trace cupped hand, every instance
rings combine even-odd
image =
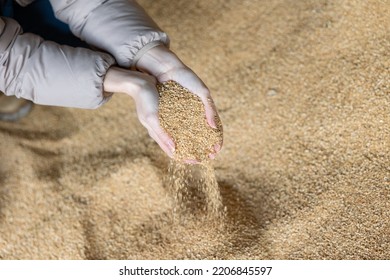
[[[158,144],[161,148],[169,157],[173,157],[175,146],[174,142],[171,138],[160,125],[158,115],[158,107],[159,97],[156,86],[157,81],[155,77],[144,73],[129,70],[117,67],[111,67],[107,73],[104,82],[104,91],[111,92],[124,93],[130,96],[134,99],[136,107],[138,119],[147,130],[149,134]]]
[[[172,52],[162,45],[160,45],[151,49],[140,58],[136,65],[137,68],[154,76],[160,83],[172,80],[177,82],[199,97],[204,105],[205,111],[206,119],[210,127],[217,129],[216,119],[219,121],[219,117],[209,90],[197,75],[189,68]],[[215,153],[209,155],[212,160],[221,149],[223,142],[219,143],[216,143],[214,147]],[[187,163],[196,163],[196,161],[188,158]]]

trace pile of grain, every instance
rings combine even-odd
[[[186,160],[194,160],[203,162],[209,159],[209,153],[215,153],[213,145],[222,143],[222,125],[220,120],[217,116],[215,120],[217,127],[216,129],[211,128],[208,124],[206,119],[204,106],[200,98],[179,84],[173,81],[168,81],[157,86],[160,95],[159,106],[159,119],[161,125],[174,140],[176,149],[174,155],[175,159],[179,161]]]
[[[316,260],[390,260],[390,86],[389,79],[390,59],[390,0],[372,1],[306,0],[200,1],[138,0],[171,39],[171,48],[210,88],[223,122],[224,148],[213,162],[224,206],[227,210],[223,229],[215,228],[212,223],[202,221],[203,210],[194,201],[186,205],[199,212],[193,215],[181,215],[187,221],[171,225],[172,196],[168,196],[163,180],[167,171],[167,158],[137,119],[135,102],[126,95],[118,94],[98,110],[86,110],[41,106],[36,106],[29,116],[17,123],[0,123],[0,259],[45,259],[180,260],[184,259],[251,260],[285,259]]]
[[[167,185],[174,195],[175,200],[174,213],[193,213],[200,209],[205,210],[207,217],[221,217],[223,212],[222,201],[217,180],[215,174],[214,169],[210,161],[209,154],[215,154],[214,145],[222,143],[222,126],[218,117],[216,117],[217,128],[214,129],[209,126],[206,119],[204,106],[200,98],[176,82],[169,81],[158,85],[158,89],[160,97],[159,104],[159,117],[161,125],[173,139],[176,147],[174,156],[169,165],[168,172]],[[200,164],[192,166],[183,162],[184,161],[196,159]]]

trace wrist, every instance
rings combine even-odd
[[[135,65],[137,69],[150,74],[157,78],[157,79],[164,74],[169,72],[174,69],[186,67],[185,66],[182,61],[172,52],[168,48],[163,45],[159,45],[150,49],[139,59]]]
[[[125,82],[124,75],[125,77],[124,71],[123,69],[113,66],[115,67],[110,67],[106,73],[105,78],[104,76],[103,87],[104,91],[109,92],[114,92],[118,93],[121,92],[125,92]]]
[[[147,74],[118,67],[111,67],[107,72],[103,83],[104,91],[109,92],[124,93],[132,97],[136,96],[136,95],[146,87],[151,84],[156,84],[155,78]]]

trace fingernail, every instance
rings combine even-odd
[[[219,144],[215,144],[214,146],[214,150],[218,153],[221,149],[221,146]]]
[[[212,128],[217,129],[217,128],[214,117],[209,120],[209,124]]]
[[[216,155],[211,153],[209,155],[210,160],[211,159],[215,159]]]

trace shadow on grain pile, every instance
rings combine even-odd
[[[3,209],[5,208],[8,200],[9,202],[8,194],[5,185],[4,181],[5,183],[6,174],[2,171],[2,167],[0,164],[0,224],[4,219]]]
[[[64,108],[41,106],[35,105],[32,111],[27,118],[24,118],[17,122],[0,122],[0,132],[5,132],[11,136],[17,137],[17,139],[40,140],[60,140],[70,136],[77,132],[80,129],[76,126],[76,122],[72,114]]]
[[[186,202],[185,210],[179,212],[169,211],[153,217],[147,222],[142,224],[130,234],[132,236],[131,240],[136,248],[137,254],[130,256],[123,251],[121,257],[140,259],[148,259],[152,258],[165,259],[229,259],[240,254],[248,256],[248,252],[259,246],[261,231],[264,226],[257,220],[255,213],[259,210],[254,208],[248,203],[249,199],[242,195],[238,190],[227,183],[221,181],[219,183],[224,209],[223,217],[215,218],[209,216],[204,206],[204,196],[195,190],[197,188],[192,185],[191,199]]]

